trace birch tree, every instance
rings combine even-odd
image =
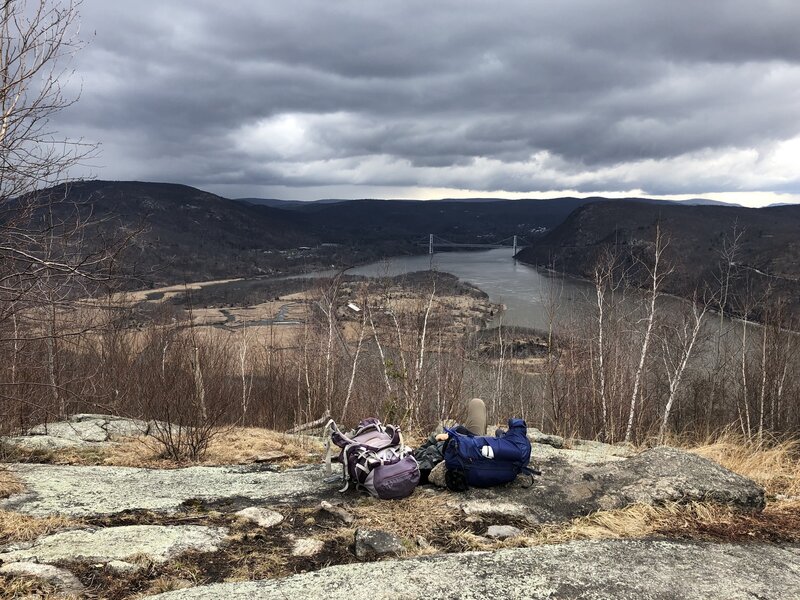
[[[31,413],[30,399],[17,396],[20,390],[32,385],[48,385],[55,413],[67,410],[58,376],[60,341],[80,332],[63,330],[64,311],[77,295],[91,293],[109,281],[105,269],[120,248],[84,238],[89,222],[77,207],[68,203],[70,169],[93,154],[95,146],[82,141],[62,138],[52,129],[53,117],[79,99],[65,91],[71,74],[71,58],[83,46],[79,35],[77,3],[66,0],[7,0],[0,4],[0,170],[0,350],[14,357],[3,361],[14,366],[8,377],[0,375],[0,385],[12,387],[3,397],[8,401],[27,404],[26,415]],[[21,373],[33,371],[20,364],[20,347],[28,343],[44,343],[43,353],[32,352],[28,360],[43,360],[46,377],[36,382],[21,380]]]
[[[415,366],[414,380],[409,411],[412,423],[417,423],[419,416],[419,410],[421,402],[421,388],[425,362],[428,324],[434,299],[436,294],[436,282],[434,277],[432,283],[432,287],[430,295],[427,302],[423,318],[422,325],[418,340],[418,351]]]
[[[358,368],[358,363],[365,335],[368,311],[367,306],[369,302],[368,295],[366,295],[361,309],[361,318],[359,324],[358,338],[355,352],[353,353],[351,371],[347,390],[342,412],[341,422],[345,423],[347,412],[353,391],[356,376]]]
[[[251,369],[248,378],[248,355],[250,344],[250,336],[246,318],[243,318],[241,339],[239,341],[239,366],[241,381],[241,390],[242,394],[241,401],[241,419],[244,424],[248,412],[250,396],[252,390],[253,374]],[[268,352],[268,361],[271,357]]]
[[[598,260],[594,272],[593,281],[595,290],[596,318],[596,350],[591,350],[591,373],[596,382],[592,385],[598,392],[601,408],[601,435],[604,440],[609,439],[609,417],[608,370],[607,361],[608,349],[607,336],[609,313],[613,308],[613,296],[619,284],[616,272],[619,266],[616,249],[606,248]],[[612,294],[612,301],[607,298],[607,294]]]
[[[646,271],[649,283],[647,309],[644,319],[645,326],[639,358],[635,373],[625,436],[625,443],[631,443],[637,411],[637,401],[639,396],[651,339],[656,316],[656,307],[657,301],[661,294],[664,278],[672,271],[663,265],[663,253],[669,243],[662,235],[660,223],[656,227],[652,266],[642,260],[639,261]]]
[[[667,336],[662,337],[663,357],[668,383],[668,395],[661,421],[658,438],[660,443],[664,442],[668,424],[678,390],[701,333],[704,318],[708,308],[708,303],[703,303],[699,305],[696,299],[692,304],[690,317],[683,319],[681,326],[677,332],[675,343],[671,344]]]

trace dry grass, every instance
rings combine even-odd
[[[0,545],[13,542],[29,541],[56,531],[80,526],[80,521],[59,516],[37,517],[26,515],[12,511],[0,510]]]
[[[797,543],[800,539],[800,501],[773,503],[761,513],[742,513],[728,506],[704,503],[685,505],[673,504],[662,506],[636,505],[613,511],[602,511],[564,523],[526,528],[522,536],[501,541],[492,541],[468,529],[454,530],[446,535],[443,545],[446,551],[457,552],[476,550],[485,551],[516,547],[528,547],[582,540],[635,539],[652,536],[673,539],[699,539],[721,541],[760,541]]]
[[[270,462],[284,468],[319,462],[324,452],[323,444],[317,439],[306,436],[297,436],[260,428],[229,427],[221,429],[213,436],[206,454],[198,464],[209,466],[252,463],[255,458],[274,452],[287,455]],[[26,454],[16,450],[13,460],[76,465],[97,465],[152,468],[176,468],[187,466],[188,462],[178,462],[163,457],[163,447],[152,437],[143,436],[122,440],[112,445],[94,448],[67,448],[45,453],[38,452]],[[15,489],[11,479],[4,485],[4,471],[0,469],[0,498],[6,486],[11,490]]]
[[[306,436],[297,436],[260,428],[242,428],[236,427],[221,431],[212,440],[202,464],[226,464],[251,462],[254,457],[272,452],[280,452],[285,454],[289,457],[276,462],[282,466],[292,466],[320,462],[324,451],[323,444],[317,439]]]
[[[63,464],[89,466],[99,465],[137,467],[147,467],[162,466],[156,463],[167,463],[159,458],[159,451],[153,438],[139,437],[141,438],[129,438],[108,446],[93,448],[66,448],[51,452],[47,457],[42,457],[40,461],[55,464]]]
[[[177,560],[167,564],[162,573],[148,584],[143,592],[132,597],[143,598],[157,594],[193,587],[204,583],[204,576],[199,566],[187,561]]]
[[[796,542],[800,537],[800,502],[793,501],[771,504],[762,512],[742,512],[730,506],[707,503],[694,503],[687,505],[672,504],[658,507],[637,505],[614,511],[600,512],[576,520],[562,528],[557,526],[538,532],[544,544],[580,539],[636,538],[655,535],[673,538],[716,539],[720,540],[747,539],[777,540]]]
[[[670,504],[664,506],[634,505],[618,510],[602,511],[562,524],[545,526],[534,533],[532,539],[537,544],[548,544],[579,540],[638,538],[666,531],[686,529],[699,523],[717,522],[731,518],[734,513],[730,508],[711,504],[695,504],[687,505]]]
[[[59,593],[54,586],[35,578],[23,576],[8,577],[6,576],[0,576],[0,598],[11,600],[15,599],[56,600],[70,600],[78,596],[67,596]]]
[[[418,490],[411,496],[405,499],[388,502],[369,497],[362,498],[353,506],[347,508],[353,514],[359,527],[378,529],[392,533],[406,539],[414,540],[418,536],[424,537],[439,528],[454,525],[461,515],[458,510],[448,506],[443,495],[427,493],[423,490]]]
[[[191,581],[180,578],[175,578],[171,576],[162,576],[153,580],[147,589],[143,592],[134,596],[135,599],[149,597],[154,595],[193,587],[194,585]]]
[[[351,525],[334,527],[313,536],[325,542],[327,547],[336,548],[352,556],[350,549],[357,528],[381,530],[396,535],[403,541],[405,548],[402,554],[406,556],[415,556],[454,551],[453,544],[448,540],[462,517],[459,510],[447,505],[445,497],[440,494],[433,494],[420,489],[408,498],[391,501],[380,500],[367,496],[361,497],[353,504],[348,504],[345,508],[355,519]],[[317,514],[316,507],[298,510],[298,514],[311,516]],[[421,546],[417,540],[424,540]]]
[[[12,495],[20,493],[26,489],[24,485],[14,474],[4,467],[0,466],[0,498],[6,498]]]
[[[730,470],[753,480],[765,488],[770,501],[762,512],[742,512],[732,507],[710,503],[674,504],[663,506],[635,505],[612,511],[602,511],[564,523],[524,528],[524,536],[502,541],[491,541],[469,529],[455,530],[448,533],[442,544],[447,551],[492,550],[508,547],[522,547],[569,542],[574,540],[640,538],[650,536],[677,538],[726,540],[761,540],[787,542],[800,542],[800,441],[783,441],[766,444],[749,443],[736,434],[726,433],[698,445],[675,443],[694,453],[717,462]]]
[[[252,560],[254,553],[228,556],[234,566],[226,581],[233,582],[251,581],[274,578],[291,574],[287,568],[287,551],[276,547],[269,547],[258,552],[256,560]]]
[[[768,496],[782,495],[791,497],[800,495],[800,441],[785,441],[759,444],[754,442],[749,442],[740,436],[728,432],[700,445],[688,448],[692,452],[717,462],[730,470],[753,480],[765,488]]]

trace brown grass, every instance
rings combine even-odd
[[[135,595],[134,598],[142,598],[158,594],[196,586],[204,583],[204,578],[200,569],[197,565],[187,561],[177,560],[168,564],[161,575],[150,582],[142,593]]]
[[[80,526],[80,521],[59,516],[37,517],[26,515],[12,511],[0,510],[0,545],[13,542],[29,541],[41,536],[61,530]]]
[[[203,461],[204,464],[225,464],[249,462],[256,456],[275,451],[285,453],[289,457],[276,462],[282,466],[292,466],[320,462],[324,449],[323,444],[319,440],[306,436],[297,436],[260,428],[244,428],[236,427],[224,430],[218,435],[213,438],[206,456]]]
[[[684,505],[672,504],[664,506],[635,505],[614,511],[602,511],[564,523],[525,528],[523,536],[500,541],[490,540],[468,529],[453,530],[446,535],[442,548],[450,552],[477,550],[484,551],[515,547],[530,547],[549,544],[557,544],[580,540],[633,539],[652,536],[670,539],[686,539],[724,541],[759,541],[797,543],[800,539],[800,501],[773,503],[761,513],[743,513],[727,506],[703,503]]]
[[[412,541],[418,536],[425,537],[438,528],[454,525],[459,518],[459,511],[447,505],[446,500],[441,494],[427,493],[421,489],[408,498],[388,502],[369,497],[360,498],[356,504],[347,508],[354,516],[359,527],[383,530]]]
[[[121,440],[113,445],[94,448],[66,448],[55,451],[27,453],[16,451],[11,458],[19,461],[77,465],[98,465],[155,468],[177,468],[191,464],[200,464],[208,466],[251,463],[256,457],[272,452],[281,452],[287,456],[270,462],[283,468],[287,468],[321,461],[324,450],[323,444],[317,439],[306,436],[296,436],[260,428],[229,427],[220,429],[212,438],[208,450],[202,460],[196,463],[178,462],[162,456],[163,447],[154,438],[145,436]],[[0,470],[0,498],[4,487],[3,480],[4,471]],[[8,489],[14,489],[9,478]]]
[[[287,551],[274,546],[261,549],[257,555],[257,560],[252,560],[254,553],[233,554],[228,556],[234,566],[226,581],[235,582],[260,580],[273,578],[290,574],[287,568]]]
[[[0,466],[0,498],[6,498],[12,495],[20,493],[26,489],[24,485],[14,474],[4,467]]]
[[[740,436],[729,433],[725,433],[700,445],[688,448],[691,452],[715,461],[732,471],[752,479],[765,488],[768,496],[784,495],[789,496],[800,496],[800,442],[793,440],[759,444],[755,442],[749,442]]]
[[[4,576],[0,576],[0,598],[11,600],[15,599],[58,600],[68,600],[78,597],[73,595],[67,596],[58,593],[54,586],[35,578],[24,576],[16,576],[12,577]]]

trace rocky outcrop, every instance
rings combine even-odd
[[[176,510],[186,501],[194,499],[210,502],[226,499],[240,499],[244,508],[255,504],[320,499],[335,493],[335,484],[324,484],[322,470],[317,466],[277,472],[266,466],[194,467],[166,470],[120,467],[90,466],[68,466],[29,464],[14,464],[7,467],[25,486],[27,491],[0,501],[0,507],[39,516],[58,514],[81,517],[112,514],[135,509],[169,512]]]
[[[525,518],[532,522],[550,522],[567,520],[599,510],[620,508],[637,503],[654,505],[670,502],[712,501],[732,505],[744,510],[761,509],[764,504],[764,491],[753,482],[733,473],[714,462],[674,448],[659,447],[627,459],[609,456],[603,461],[590,453],[556,449],[543,445],[538,445],[532,461],[542,472],[530,486],[530,478],[520,477],[514,484],[488,489],[474,489],[462,494],[448,493],[443,500],[457,506],[470,515],[499,514]],[[201,467],[167,470],[114,467],[88,467],[17,464],[8,468],[25,485],[26,491],[0,501],[0,507],[39,516],[58,514],[81,517],[112,514],[134,509],[168,512],[176,510],[187,500],[196,499],[208,502],[231,499],[239,502],[238,509],[257,504],[310,502],[336,497],[336,483],[324,483],[322,470],[315,466],[278,472],[263,466]]]
[[[530,478],[521,477],[511,485],[486,489],[473,489],[461,495],[451,495],[449,502],[469,514],[498,514],[525,518],[532,522],[550,522],[567,520],[601,510],[616,509],[635,504],[655,505],[673,502],[711,501],[731,505],[744,510],[760,510],[765,504],[764,490],[753,482],[726,469],[714,462],[675,448],[659,447],[627,459],[596,463],[584,463],[566,459],[560,454],[552,454],[536,463],[543,473],[530,485]]]
[[[519,528],[508,525],[492,525],[487,528],[486,537],[494,539],[507,539],[521,536],[524,533]]]
[[[38,425],[28,430],[25,435],[0,438],[0,442],[9,447],[25,451],[37,451],[44,452],[67,448],[95,448],[107,446],[120,439],[136,437],[149,434],[155,423],[140,420],[99,414],[76,414],[63,421]]]
[[[293,541],[292,552],[291,552],[293,556],[304,557],[310,557],[318,554],[324,549],[324,542],[321,540],[313,538],[299,538]]]
[[[150,562],[161,563],[189,551],[214,552],[223,544],[227,531],[221,528],[192,525],[175,526],[133,525],[91,530],[70,530],[42,537],[31,543],[8,546],[0,551],[0,560],[4,563],[22,562],[55,563],[66,561],[93,563],[109,563],[143,557]]]
[[[630,457],[636,454],[636,450],[633,446],[625,444],[609,444],[592,440],[572,439],[567,442],[570,449],[576,451],[584,452],[599,456],[612,457]]]
[[[390,533],[379,530],[357,529],[355,533],[355,554],[360,558],[377,557],[387,555],[396,555],[403,551],[404,548],[401,539]]]
[[[266,528],[272,527],[281,523],[284,518],[282,514],[276,511],[260,507],[248,507],[235,513],[237,517],[253,523],[259,527]]]
[[[527,438],[533,443],[543,444],[551,446],[555,448],[563,448],[565,444],[564,438],[560,436],[550,434],[546,434],[535,428],[529,427],[527,433]]]
[[[800,548],[758,544],[716,544],[644,540],[640,541],[585,541],[487,553],[479,552],[336,566],[277,580],[221,584],[172,592],[152,597],[162,600],[325,598],[329,600],[373,600],[400,596],[405,599],[514,597],[530,599],[641,600],[742,600],[746,599],[779,600],[797,597],[800,586]]]

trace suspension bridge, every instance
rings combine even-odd
[[[513,254],[516,255],[519,249],[530,244],[525,238],[515,235],[493,242],[471,243],[462,243],[450,241],[435,234],[429,234],[427,243],[429,254],[434,254],[436,249],[478,249],[513,248]]]

